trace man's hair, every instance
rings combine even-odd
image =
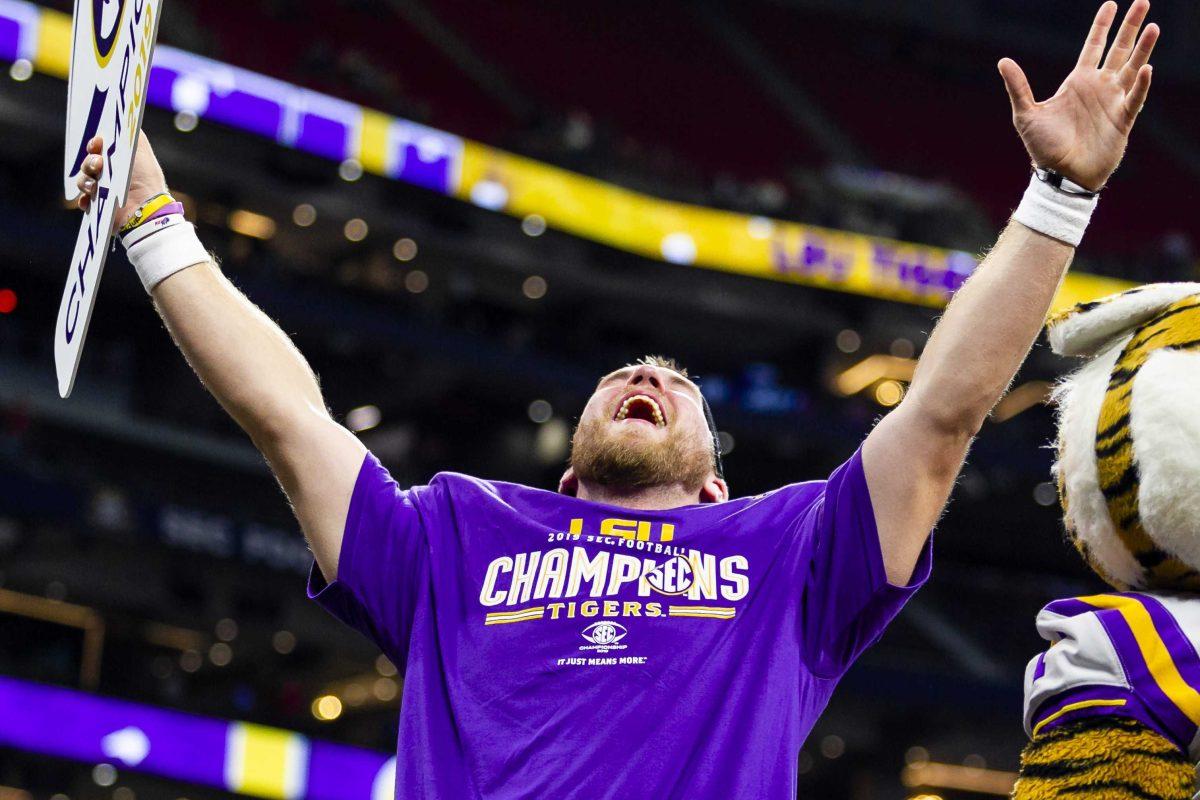
[[[673,358],[660,355],[645,355],[639,359],[636,363],[627,365],[631,367],[636,366],[650,366],[670,370],[685,378],[690,379],[687,369],[680,364]]]

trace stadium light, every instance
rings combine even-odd
[[[317,215],[315,208],[310,204],[304,203],[299,205],[294,209],[292,217],[295,224],[301,227],[309,227],[316,221]]]
[[[425,291],[428,287],[430,282],[427,274],[421,270],[411,270],[405,277],[405,286],[408,291],[414,294],[419,294]]]
[[[289,631],[285,630],[279,630],[272,637],[272,646],[275,651],[282,655],[290,654],[294,649],[296,645],[296,636]]]
[[[339,164],[338,173],[340,178],[347,182],[353,182],[359,180],[363,175],[363,165],[356,159],[346,159]]]
[[[108,787],[113,785],[117,778],[117,771],[112,765],[105,763],[100,763],[95,766],[92,771],[92,779],[95,784],[102,787]]]
[[[543,399],[536,399],[529,404],[527,411],[528,415],[531,421],[540,424],[547,422],[551,417],[554,412],[550,403]]]
[[[860,347],[862,342],[861,337],[858,332],[852,329],[843,329],[838,333],[835,341],[838,348],[841,352],[849,354],[857,352]]]
[[[820,751],[824,757],[832,760],[841,757],[845,752],[845,741],[839,736],[831,734],[824,737],[820,744]]]
[[[906,787],[949,789],[1008,797],[1012,790],[1018,776],[1014,773],[977,767],[970,767],[934,762],[913,763],[905,767],[901,774],[901,781]]]
[[[343,708],[341,701],[336,696],[326,694],[315,699],[312,705],[312,713],[315,718],[321,721],[332,721],[341,716]]]
[[[531,237],[537,237],[542,235],[547,229],[547,224],[545,218],[538,214],[530,214],[523,219],[521,224],[522,230],[525,234]]]
[[[345,223],[344,230],[345,238],[352,242],[361,242],[366,238],[369,232],[369,227],[365,220],[358,218],[353,218]]]
[[[407,262],[412,260],[416,257],[418,250],[417,244],[413,239],[405,237],[398,240],[394,244],[392,252],[395,259],[402,262]]]
[[[898,381],[891,379],[880,382],[875,388],[874,395],[876,402],[885,407],[891,407],[897,405],[903,398],[905,392],[903,384]]]
[[[548,289],[548,282],[542,277],[537,275],[530,276],[523,282],[522,291],[525,297],[532,300],[537,300],[544,297]]]
[[[217,642],[210,647],[208,653],[209,659],[215,666],[222,667],[227,666],[232,660],[232,650],[229,645],[224,642]]]
[[[275,235],[277,226],[272,218],[243,209],[235,209],[227,215],[227,225],[229,229],[236,233],[260,240],[269,240]]]
[[[33,67],[32,62],[27,59],[18,59],[11,64],[9,72],[10,76],[14,81],[23,82],[28,80],[32,77],[33,71]]]
[[[189,133],[195,130],[198,126],[199,117],[193,111],[178,111],[174,117],[174,127],[181,132]]]
[[[885,378],[906,382],[911,380],[916,364],[915,360],[880,354],[870,356],[845,370],[836,377],[834,384],[836,391],[845,396],[853,395]]]
[[[218,639],[224,642],[228,642],[234,640],[238,634],[238,625],[232,618],[223,618],[217,622],[214,631]]]
[[[773,222],[768,218],[761,216],[753,216],[747,222],[747,230],[748,234],[752,239],[759,240],[764,240],[769,239],[774,232],[775,227]]]
[[[474,184],[471,188],[469,195],[471,202],[480,207],[494,211],[502,211],[509,201],[509,190],[502,184],[492,179],[484,179]]]
[[[995,407],[990,416],[991,420],[996,423],[1002,423],[1014,417],[1035,405],[1046,403],[1049,399],[1052,387],[1048,381],[1030,381],[1019,386],[1008,393]]]
[[[906,338],[897,338],[890,344],[889,351],[891,355],[901,358],[912,358],[915,353],[915,347],[912,341]]]
[[[664,237],[661,243],[661,252],[664,259],[672,264],[689,265],[695,262],[697,255],[697,247],[694,239],[690,234],[683,232],[675,232]]]
[[[346,416],[346,424],[349,429],[357,433],[363,432],[375,428],[381,421],[381,411],[376,405],[364,405],[350,410]]]

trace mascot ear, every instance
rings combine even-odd
[[[1057,354],[1065,356],[1095,356],[1131,330],[1141,325],[1183,298],[1200,293],[1200,283],[1160,283],[1145,285],[1094,301],[1080,304],[1051,318],[1047,330],[1052,349]]]
[[[1152,284],[1082,306],[1050,323],[1050,337],[1056,353],[1094,356],[1061,382],[1053,394],[1058,407],[1058,458],[1055,466],[1068,536],[1097,573],[1115,587],[1200,592],[1200,420],[1194,399],[1200,395],[1200,284]]]

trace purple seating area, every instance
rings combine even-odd
[[[191,9],[200,28],[217,31],[212,55],[246,67],[613,180],[675,196],[751,210],[754,203],[729,200],[715,188],[723,178],[743,182],[769,180],[794,198],[808,191],[793,180],[794,167],[824,167],[824,155],[799,132],[779,105],[683,0],[638,4],[622,0],[602,6],[568,2],[431,0],[426,7],[468,47],[535,106],[533,114],[519,118],[398,14],[367,0],[335,0],[337,15],[315,0],[257,0],[237,6],[242,24],[228,25],[229,0],[209,0]],[[976,201],[998,225],[1019,199],[1025,180],[1025,155],[1011,128],[1008,104],[994,65],[1003,52],[996,48],[802,12],[773,2],[730,5],[738,26],[842,129],[873,167],[954,186]],[[1098,252],[1129,256],[1200,237],[1200,223],[1183,212],[1179,193],[1195,192],[1181,167],[1143,128],[1115,181],[1120,190],[1106,194],[1088,242]],[[1152,101],[1171,123],[1200,142],[1193,94],[1180,87],[1158,85]],[[1040,98],[1050,95],[1068,65],[1017,53]],[[585,143],[564,144],[570,119],[584,120]],[[805,215],[785,198],[761,212]],[[1172,192],[1161,192],[1164,176],[1178,176]]]
[[[286,3],[267,0],[237,4],[239,25],[228,25],[228,2],[197,3],[192,11],[203,28],[219,31],[214,56],[234,64],[472,137],[493,140],[515,124],[512,116],[415,29],[394,13],[365,10],[363,3],[334,1],[339,7],[337,14],[327,13],[330,3],[313,0],[290,0]]]
[[[709,173],[728,172],[745,179],[773,177],[789,164],[813,162],[816,157],[773,101],[765,95],[678,0],[649,3],[617,2],[605,4],[550,3],[520,0],[499,3],[464,0],[441,0],[430,7],[485,58],[501,66],[511,81],[541,104],[564,111],[586,109],[601,129],[613,128],[647,148],[667,147]]]
[[[855,138],[872,162],[885,169],[940,181],[956,186],[977,200],[998,224],[1006,217],[1019,198],[1025,179],[1026,156],[1011,128],[1008,100],[994,65],[1005,54],[1014,56],[1027,72],[1038,98],[1050,96],[1069,63],[1040,63],[1027,55],[916,36],[902,37],[897,31],[829,20],[802,17],[793,11],[766,3],[742,6],[742,23],[760,40],[767,52]],[[1114,180],[1118,189],[1105,195],[1087,242],[1115,254],[1129,254],[1181,230],[1200,240],[1197,221],[1182,217],[1177,194],[1161,192],[1163,175],[1179,175],[1179,168],[1143,129],[1137,132],[1133,152]],[[1152,102],[1185,108],[1182,91],[1153,96]],[[1195,181],[1178,180],[1181,191]]]

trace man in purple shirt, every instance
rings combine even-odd
[[[309,591],[329,610],[370,637],[405,671],[397,781],[402,797],[792,797],[798,750],[838,679],[930,572],[929,544],[923,543],[915,580],[903,587],[888,583],[860,452],[824,481],[795,484],[761,495],[729,501],[699,390],[683,373],[661,359],[648,359],[604,377],[585,410],[575,436],[572,462],[558,493],[451,473],[438,474],[428,485],[403,491],[368,453],[352,492],[334,583],[314,569]]]
[[[404,672],[395,792],[401,798],[793,798],[798,750],[840,677],[930,573],[930,536],[973,438],[1034,342],[1104,184],[1117,165],[1150,86],[1148,59],[1158,31],[1152,24],[1138,37],[1149,3],[1136,0],[1102,64],[1116,3],[1102,5],[1076,66],[1053,99],[1035,103],[1022,71],[1009,58],[1000,62],[1016,125],[1036,168],[1020,207],[974,277],[961,289],[929,340],[904,401],[878,424],[857,452],[826,480],[794,484],[758,496],[729,500],[704,399],[685,373],[666,360],[648,359],[603,377],[583,412],[559,493],[447,473],[423,486],[401,489],[355,437],[330,418],[313,373],[285,335],[223,277],[178,212],[147,140],[139,148],[127,206],[117,215],[127,252],[174,338],[204,383],[265,454],[287,494],[316,558],[309,590],[324,606],[374,640]],[[102,164],[102,142],[94,140],[81,184],[87,206]]]

